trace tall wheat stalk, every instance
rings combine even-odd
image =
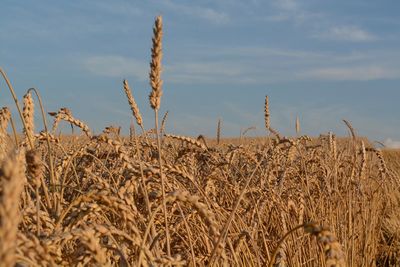
[[[131,128],[130,126],[131,135],[135,142],[135,148],[136,153],[139,163],[139,165],[141,176],[142,189],[149,217],[151,215],[151,211],[149,199],[148,194],[146,187],[144,174],[143,170],[143,166],[141,158],[141,154],[139,148],[139,144],[138,139],[136,133],[135,125],[132,123]],[[124,90],[128,100],[129,105],[130,105],[133,117],[136,119],[137,124],[141,127],[143,134],[145,133],[143,126],[143,120],[138,107],[134,98],[132,94],[127,80],[123,81]]]
[[[161,79],[161,73],[162,69],[161,65],[162,55],[162,38],[163,34],[162,25],[162,17],[157,15],[153,29],[153,33],[151,54],[150,73],[149,77],[152,90],[149,97],[151,107],[154,111],[155,119],[155,129],[157,137],[158,155],[158,160],[160,171],[163,205],[164,221],[166,237],[167,249],[167,254],[170,258],[171,254],[170,243],[170,238],[168,226],[168,222],[166,202],[165,187],[166,182],[162,166],[161,136],[160,135],[158,121],[158,112],[160,107],[162,92],[162,86],[163,82]]]

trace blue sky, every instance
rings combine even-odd
[[[40,89],[47,110],[55,110],[65,106],[70,108],[75,116],[87,122],[96,132],[111,124],[128,128],[131,114],[122,89],[122,79],[128,79],[144,118],[145,127],[153,127],[153,115],[148,102],[149,87],[148,76],[152,28],[155,16],[161,14],[164,22],[164,94],[160,114],[169,109],[168,131],[180,134],[213,136],[218,118],[223,120],[223,136],[238,136],[241,129],[256,125],[253,135],[264,135],[263,120],[264,95],[269,94],[272,125],[285,135],[293,135],[296,115],[300,117],[302,132],[311,135],[332,131],[340,135],[348,134],[342,119],[351,121],[358,134],[396,146],[400,142],[400,109],[397,104],[400,98],[400,2],[396,0],[323,0],[265,0],[241,1],[237,0],[187,1],[170,0],[162,1],[136,1],[72,0],[68,1],[40,0],[2,0],[0,12],[0,65],[8,74],[20,97],[30,86]],[[5,83],[0,81],[0,106],[12,106],[9,93],[5,91]]]

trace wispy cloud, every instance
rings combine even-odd
[[[286,10],[292,11],[294,10],[298,10],[299,8],[299,1],[293,0],[275,0],[274,2],[273,0],[273,5],[281,9]]]
[[[121,15],[132,16],[139,16],[141,15],[145,12],[135,4],[130,4],[129,2],[125,2],[117,4],[114,3],[116,2],[104,1],[99,1],[99,0],[95,2],[94,7],[109,14]]]
[[[389,148],[400,149],[400,141],[396,141],[389,138],[384,141],[384,145]]]
[[[196,61],[192,62],[178,62],[165,67],[165,75],[167,79],[171,82],[178,83],[194,83],[198,82],[203,83],[219,83],[224,82],[229,83],[229,80],[237,80],[237,77],[243,76],[246,71],[246,66],[241,66],[232,64],[227,61]]]
[[[130,75],[134,76],[139,80],[143,81],[147,79],[147,74],[148,64],[139,60],[131,58],[121,57],[123,56],[108,55],[110,56],[95,56],[86,58],[83,62],[83,68],[92,73],[96,75],[106,76],[111,77],[118,77]]]
[[[323,39],[335,40],[340,41],[363,42],[367,42],[374,41],[378,39],[378,37],[371,33],[356,26],[352,26],[347,25],[343,26],[338,26],[332,27],[325,32],[320,33],[314,36]]]
[[[268,15],[263,18],[268,21],[275,22],[291,21],[297,24],[301,24],[307,21],[313,20],[314,19],[319,18],[323,15],[318,12],[311,12],[305,8],[301,1],[295,0],[276,0],[271,2],[271,6],[273,10],[273,13]]]
[[[223,47],[206,45],[208,46],[191,46],[181,50],[177,58],[170,58],[164,65],[163,79],[167,82],[173,84],[199,84],[216,85],[245,84],[250,85],[271,84],[292,81],[355,81],[388,80],[400,79],[400,54],[395,50],[390,51],[372,50],[346,53],[334,52],[317,52],[305,50],[293,50],[270,47],[254,46]],[[142,59],[131,58],[118,55],[99,55],[84,58],[81,64],[85,70],[93,74],[108,77],[120,77],[132,75],[140,81],[148,81],[148,63]]]
[[[176,13],[188,15],[188,16],[202,19],[215,24],[225,24],[229,22],[230,18],[228,14],[224,12],[208,7],[204,7],[190,4],[184,4],[175,2],[171,0],[166,0],[159,3],[162,4]]]
[[[299,77],[308,78],[319,80],[356,81],[364,81],[382,79],[400,79],[400,69],[395,69],[379,66],[355,66],[351,67],[333,67],[323,68],[325,67],[310,70],[299,74]]]

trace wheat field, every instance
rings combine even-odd
[[[345,121],[351,137],[337,137],[334,133],[322,134],[318,137],[300,136],[300,122],[296,120],[297,137],[284,137],[271,126],[268,96],[264,105],[266,134],[262,137],[229,139],[221,136],[222,120],[218,120],[215,137],[188,137],[166,132],[167,114],[159,121],[162,95],[162,18],[157,16],[155,23],[150,68],[150,105],[154,112],[154,121],[145,124],[154,126],[146,129],[138,106],[127,81],[123,81],[121,88],[127,97],[127,108],[131,110],[136,123],[130,127],[130,136],[121,135],[119,127],[111,126],[96,136],[85,122],[81,121],[67,107],[49,113],[53,120],[51,127],[46,122],[39,92],[34,89],[28,90],[22,100],[22,108],[4,71],[0,69],[16,104],[20,116],[11,117],[10,106],[0,109],[0,266],[400,266],[400,150],[378,149],[366,139],[358,136],[349,122]],[[81,135],[56,134],[60,122],[81,129]],[[45,130],[35,131],[34,116],[43,116]],[[23,133],[16,133],[15,122],[20,119],[23,126]]]

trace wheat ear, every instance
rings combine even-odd
[[[6,152],[6,147],[7,149],[6,142],[7,132],[6,130],[11,117],[11,114],[8,108],[6,107],[4,107],[0,109],[0,161]]]
[[[29,136],[33,141],[34,139],[34,104],[32,94],[29,92],[24,95],[23,100],[23,116],[25,120],[26,124],[26,128],[24,128],[24,131],[27,142],[28,142]]]
[[[41,227],[40,222],[40,201],[41,197],[40,196],[39,191],[41,184],[45,185],[43,180],[44,176],[44,167],[42,162],[41,161],[41,156],[39,151],[37,150],[30,150],[26,153],[25,157],[27,165],[27,175],[31,178],[33,183],[35,186],[36,201],[37,221],[37,234],[38,238],[40,235],[40,231]]]
[[[182,136],[169,134],[166,134],[165,137],[166,137],[178,140],[183,142],[189,144],[193,145],[204,150],[208,150],[207,149],[206,145],[205,145],[199,141],[195,139],[193,139],[189,137]]]
[[[50,115],[55,117],[53,124],[53,127],[52,132],[54,133],[58,125],[58,124],[61,120],[65,120],[71,124],[71,126],[74,125],[80,128],[88,137],[92,137],[90,129],[86,124],[79,120],[74,118],[72,115],[71,111],[67,108],[61,108],[57,113],[49,112]]]
[[[25,176],[23,151],[20,151],[18,154],[7,158],[0,164],[0,180],[3,184],[3,189],[0,195],[0,252],[0,261],[2,266],[14,266],[16,260],[15,253],[17,238],[18,227],[20,219],[19,202],[21,193],[23,191],[26,180]]]
[[[162,93],[162,84],[161,75],[162,67],[161,69],[162,51],[162,38],[163,34],[162,25],[162,17],[158,16],[155,21],[155,24],[153,29],[153,33],[151,55],[151,59],[150,68],[151,66],[150,75],[150,84],[152,88],[151,93],[149,97],[151,106],[154,110],[159,110],[160,106],[161,99]]]
[[[129,104],[131,108],[132,113],[135,118],[138,125],[142,128],[143,128],[143,122],[142,117],[140,113],[139,109],[133,96],[131,92],[131,90],[127,80],[125,80],[123,81],[124,89],[125,93],[128,99]]]
[[[165,133],[166,122],[168,117],[169,111],[167,110],[164,115],[161,122],[160,134],[162,137],[163,133]]]
[[[276,130],[271,127],[270,123],[270,119],[269,102],[269,98],[267,95],[265,98],[264,114],[265,124],[266,130],[267,130],[277,137],[278,139],[282,139],[281,138],[279,134]]]
[[[269,99],[267,95],[265,98],[264,114],[265,124],[266,129],[269,130],[270,126],[270,120],[269,103]]]
[[[4,79],[5,80],[10,92],[11,93],[16,106],[19,114],[24,128],[26,129],[26,124],[21,110],[18,102],[18,98],[17,98],[14,90],[9,79],[8,78],[6,74],[2,68],[0,68],[0,73]],[[28,136],[30,146],[33,150],[34,145],[33,142],[29,136]]]
[[[350,122],[344,119],[343,120],[343,121],[349,129],[353,140],[356,140],[356,136],[355,131]]]
[[[222,123],[221,119],[218,119],[217,128],[217,136],[216,134],[217,140],[217,144],[220,144],[221,130],[221,123]]]
[[[346,266],[345,261],[344,254],[342,250],[341,246],[332,232],[327,229],[313,223],[309,223],[304,228],[305,232],[309,233],[317,237],[317,241],[322,245],[325,254],[326,266],[331,267],[342,267]]]
[[[296,116],[296,120],[295,124],[296,134],[299,135],[300,131],[300,121],[299,116]]]

